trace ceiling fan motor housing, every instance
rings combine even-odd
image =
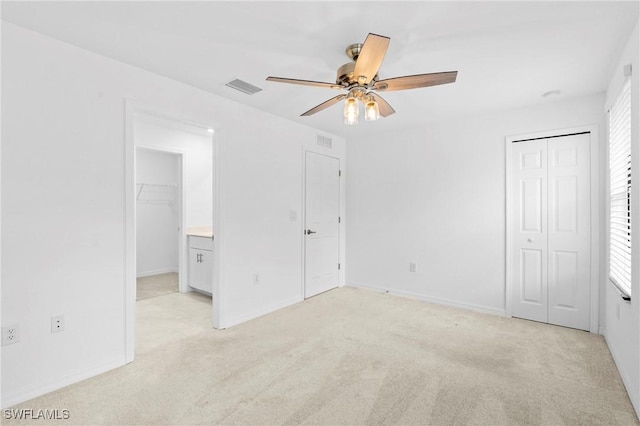
[[[363,45],[362,43],[356,43],[348,46],[345,50],[346,55],[353,61],[349,62],[343,65],[338,68],[337,73],[336,83],[345,86],[349,86],[357,83],[357,77],[354,77],[354,71],[356,62],[359,56],[362,49]],[[377,80],[377,73],[376,75],[373,80]]]
[[[348,46],[345,50],[346,55],[355,62],[356,61],[357,61],[359,55],[362,49],[363,45],[362,43],[356,43]]]
[[[355,80],[353,74],[355,66],[355,62],[349,62],[339,67],[337,71],[336,83],[342,85],[349,85],[356,81]]]
[[[349,86],[357,83],[357,79],[354,75],[354,71],[356,62],[349,62],[339,67],[337,71],[336,84],[344,86]],[[378,80],[378,75],[377,73],[373,79],[372,83]]]

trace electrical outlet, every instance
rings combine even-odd
[[[20,342],[20,328],[18,324],[12,324],[14,325],[6,326],[2,326],[2,346],[4,346]]]
[[[417,266],[415,262],[410,262],[409,265],[409,272],[416,272],[417,270]]]
[[[260,283],[260,278],[259,274],[255,273],[253,276],[253,284],[255,285],[259,285]]]
[[[58,315],[56,316],[52,316],[51,319],[51,334],[61,332],[65,330],[65,324],[64,315]]]

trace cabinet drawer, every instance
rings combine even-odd
[[[205,237],[189,236],[189,247],[198,249],[205,250],[213,251],[213,239],[211,238]]]

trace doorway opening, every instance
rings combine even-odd
[[[180,278],[185,273],[181,269],[181,250],[180,237],[182,225],[182,174],[183,154],[158,149],[140,148],[136,149],[136,295],[137,301],[178,292]]]
[[[213,224],[214,216],[214,132],[212,127],[172,117],[127,103],[127,221],[126,348],[127,362],[133,361],[135,354],[149,352],[172,342],[176,335],[187,335],[211,328],[216,318],[213,298],[215,283]]]

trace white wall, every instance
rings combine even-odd
[[[180,181],[180,155],[145,149],[138,149],[136,153],[136,189],[138,189],[136,203],[136,276],[145,276],[169,272],[178,272],[179,218],[180,202],[178,188]],[[208,215],[212,215],[211,208]]]
[[[414,296],[435,302],[503,314],[505,307],[505,138],[509,136],[591,124],[603,125],[603,94],[471,118],[466,118],[408,129],[400,133],[377,135],[359,139],[350,139],[348,144],[349,172],[347,209],[349,213],[347,252],[348,261],[347,284],[377,288]],[[417,262],[417,272],[409,273],[409,262]]]
[[[609,281],[606,273],[602,280],[606,292],[605,311],[606,315],[605,324],[605,336],[611,353],[616,363],[636,411],[640,416],[640,255],[640,248],[634,243],[632,250],[632,301],[624,302],[616,288]],[[633,73],[631,79],[631,112],[632,164],[632,182],[640,182],[640,168],[635,165],[640,165],[640,66],[639,59],[640,45],[639,41],[640,37],[638,23],[635,27],[612,73],[606,96],[606,106],[610,105],[619,91],[624,79],[623,65],[632,64]],[[632,218],[634,241],[640,221],[640,185],[632,185]]]
[[[2,323],[21,323],[22,342],[2,348],[2,406],[8,406],[125,363],[125,98],[198,123],[214,123],[219,132],[221,227],[217,232],[216,245],[224,255],[221,272],[222,327],[253,317],[301,299],[302,217],[290,222],[289,211],[302,212],[302,161],[304,148],[314,146],[317,131],[241,105],[194,88],[3,22],[2,27],[2,220]],[[67,331],[53,335],[49,333],[51,315],[65,314]],[[334,138],[333,155],[344,158],[344,140]],[[251,273],[260,272],[262,284],[253,287]]]
[[[303,237],[302,233],[303,215],[303,161],[305,149],[340,158],[342,170],[346,165],[344,140],[333,137],[333,149],[316,146],[316,134],[292,127],[283,127],[282,121],[274,116],[266,116],[261,127],[251,126],[235,129],[237,136],[231,143],[227,130],[223,133],[220,153],[223,182],[220,198],[222,211],[223,235],[214,229],[215,239],[219,236],[225,240],[222,263],[223,267],[222,274],[228,284],[220,296],[234,301],[225,313],[226,323],[222,327],[236,324],[295,302],[302,299],[302,264]],[[345,260],[345,220],[341,225],[340,259],[343,265]],[[344,178],[341,182],[342,217],[346,217]],[[256,273],[260,275],[260,285],[253,286],[253,277]],[[297,217],[295,221],[290,220],[290,212],[295,212]],[[341,286],[345,278],[343,269],[340,276]],[[290,265],[286,270],[281,265]]]

